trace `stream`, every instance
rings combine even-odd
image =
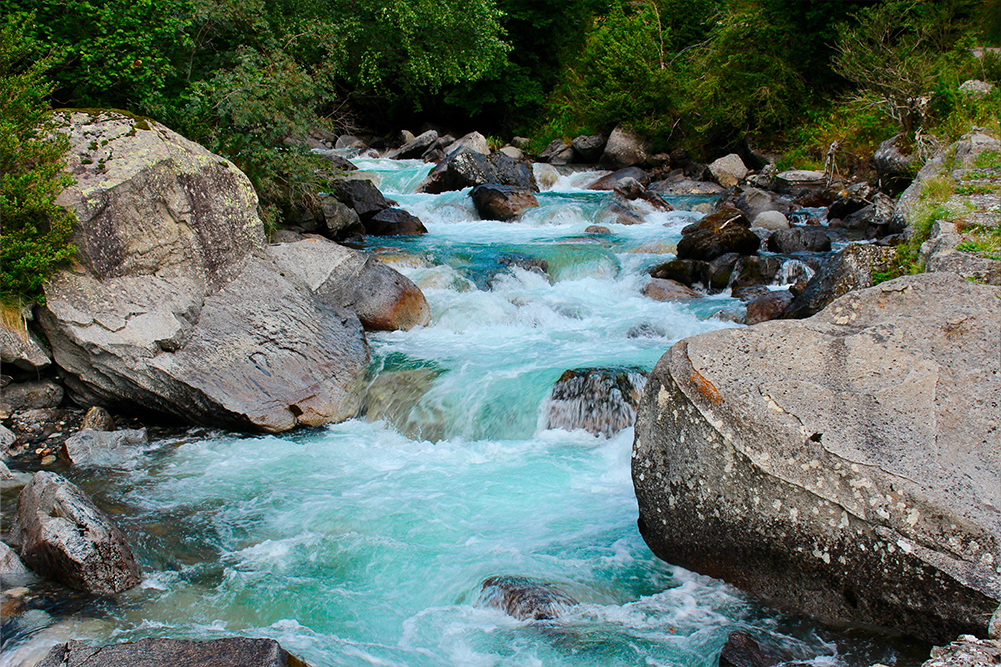
[[[637,510],[630,477],[631,428],[608,437],[546,427],[549,389],[567,368],[608,367],[650,370],[667,348],[681,338],[735,324],[711,316],[718,311],[739,311],[740,303],[723,294],[683,303],[654,301],[641,295],[648,267],[670,255],[683,227],[701,216],[687,210],[712,198],[671,198],[678,211],[661,213],[638,201],[643,224],[619,225],[611,193],[583,190],[595,173],[568,173],[538,196],[541,205],[513,223],[478,220],[467,191],[430,195],[415,192],[430,166],[417,161],[357,160],[388,196],[423,220],[430,233],[419,237],[369,238],[367,248],[420,286],[432,306],[432,325],[410,331],[369,334],[373,358],[365,400],[368,415],[337,425],[276,436],[247,436],[201,429],[157,441],[130,457],[62,471],[112,514],[136,550],[146,581],[114,602],[40,588],[27,612],[5,624],[2,667],[18,666],[60,641],[123,642],[148,637],[211,639],[235,635],[273,638],[313,667],[352,666],[652,665],[714,667],[729,632],[742,629],[794,658],[822,667],[920,664],[922,654],[898,640],[856,629],[832,629],[762,607],[731,586],[657,560],[636,531]],[[482,603],[480,582],[500,574],[551,583],[580,602],[557,621],[520,621]],[[586,234],[589,225],[606,225],[610,234]]]

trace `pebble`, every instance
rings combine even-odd
[[[56,461],[57,457],[51,454],[49,454],[43,457],[40,464],[45,465],[50,465]]]

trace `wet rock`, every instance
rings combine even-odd
[[[930,659],[924,662],[922,667],[993,667],[1001,663],[1001,642],[997,641],[979,639],[971,635],[966,635],[960,637],[948,645],[933,648],[930,655]]]
[[[450,155],[459,149],[463,149],[483,155],[490,154],[490,149],[487,140],[480,132],[473,131],[447,145],[444,149],[446,156]]]
[[[873,286],[873,271],[885,271],[896,252],[892,247],[867,244],[850,244],[827,261],[810,281],[803,293],[796,297],[785,313],[787,319],[799,319],[811,316],[819,312],[834,300],[850,291]]]
[[[1001,469],[996,464],[997,405],[1001,400],[1001,329],[1001,288],[973,284],[951,274],[925,274],[901,278],[847,294],[807,322],[778,321],[703,334],[680,341],[659,362],[648,380],[637,419],[633,458],[633,479],[639,504],[641,533],[655,554],[669,562],[732,582],[770,604],[838,622],[875,624],[933,640],[965,633],[983,634],[1001,598],[1001,517],[992,509],[1001,505]]]
[[[31,372],[41,370],[51,365],[51,358],[49,353],[33,333],[26,329],[22,331],[12,331],[0,325],[0,360],[4,365],[10,364],[22,370]]]
[[[754,255],[755,256],[743,256],[735,263],[732,276],[729,283],[731,287],[742,287],[752,285],[767,285],[775,283],[783,262],[779,257],[766,257]]]
[[[573,161],[574,153],[572,146],[559,139],[555,139],[538,155],[538,161],[541,162],[556,165],[564,165],[569,164]]]
[[[22,490],[18,499],[17,513],[12,527],[11,540],[18,545],[20,558],[39,575],[55,579],[72,588],[95,594],[115,594],[133,587],[141,581],[140,573],[131,549],[121,533],[106,514],[96,507],[83,491],[62,477],[51,472],[37,472]]]
[[[729,287],[736,264],[743,257],[738,253],[728,253],[718,257],[710,262],[704,264],[703,277],[703,282],[710,293],[717,293],[721,292]]]
[[[90,429],[96,431],[112,431],[116,428],[114,420],[110,413],[102,407],[98,406],[92,406],[85,414],[80,426],[81,429]]]
[[[450,154],[433,169],[420,188],[424,192],[436,194],[490,183],[520,187],[538,191],[532,168],[527,162],[514,160],[503,153],[495,153],[485,156],[464,148]]]
[[[24,410],[51,408],[57,407],[63,399],[64,391],[60,385],[51,380],[42,380],[19,383],[12,383],[3,389],[2,401],[8,412]]]
[[[751,325],[781,318],[786,309],[794,298],[791,292],[787,290],[778,290],[759,297],[748,302],[746,308],[745,324]]]
[[[87,428],[80,431],[67,439],[62,445],[59,455],[70,464],[79,465],[93,462],[96,460],[107,461],[112,458],[127,458],[133,450],[144,447],[149,441],[146,429],[126,429],[115,431],[100,431]]]
[[[589,225],[585,230],[586,233],[595,234],[610,234],[611,230],[607,227],[598,225]]]
[[[827,252],[831,250],[831,241],[830,237],[823,228],[815,227],[802,227],[796,226],[786,229],[778,230],[769,237],[767,246],[769,251],[782,254],[807,251],[812,252]]]
[[[498,609],[519,620],[554,620],[561,616],[578,602],[554,585],[516,576],[497,576],[487,578],[482,582],[479,600],[482,605]]]
[[[777,174],[772,187],[777,192],[797,197],[813,192],[824,191],[827,187],[827,179],[823,172],[803,170],[790,170]]]
[[[662,338],[667,334],[664,330],[648,323],[643,323],[629,329],[627,333],[627,338]]]
[[[363,222],[366,234],[377,236],[398,236],[427,234],[427,229],[419,218],[400,208],[388,208],[377,213]]]
[[[575,162],[587,164],[593,164],[599,161],[604,150],[607,140],[603,135],[598,134],[596,135],[584,135],[574,138],[571,143],[575,158]]]
[[[356,212],[362,221],[366,222],[379,213],[394,206],[396,202],[387,199],[371,181],[364,179],[338,179],[329,183],[327,187],[334,198]]]
[[[416,137],[411,138],[404,143],[400,148],[389,151],[386,155],[387,158],[396,159],[415,159],[419,158],[438,140],[439,136],[437,131],[431,129]]]
[[[650,179],[648,174],[642,169],[638,167],[629,167],[609,174],[596,180],[587,186],[587,189],[594,190],[616,190],[624,179],[632,179],[637,182],[642,186],[646,186]]]
[[[690,287],[702,281],[704,272],[706,268],[706,263],[694,260],[676,259],[654,266],[649,270],[649,274],[654,278],[673,280]]]
[[[777,211],[764,211],[752,219],[752,228],[764,229],[774,231],[787,229],[791,226],[785,215]]]
[[[469,193],[481,218],[485,220],[499,220],[503,221],[512,220],[528,209],[538,207],[539,203],[531,190],[517,187],[492,184],[478,185]]]
[[[713,177],[722,187],[727,188],[736,186],[746,177],[748,170],[739,156],[735,154],[730,154],[716,160],[709,165],[709,170]]]
[[[367,253],[347,248],[316,236],[311,236],[295,243],[268,246],[268,254],[285,272],[299,276],[316,297],[326,304],[347,309],[356,314],[365,328],[371,330],[408,330],[414,327],[427,325],[430,321],[430,309],[424,294],[411,280]]]
[[[95,647],[81,642],[73,641],[53,647],[49,653],[36,667],[262,667],[309,667],[306,663],[285,651],[276,640],[239,637],[203,641],[197,641],[156,638],[142,639],[134,643],[113,644],[101,647]]]
[[[379,372],[367,385],[362,392],[360,413],[370,422],[384,420],[390,423],[402,434],[408,437],[434,440],[444,436],[436,430],[437,424],[429,430],[429,420],[416,420],[412,418],[414,409],[423,397],[432,387],[436,378],[440,375],[440,371],[433,368],[417,368]]]
[[[553,386],[549,396],[546,421],[548,429],[559,428],[568,430],[583,429],[593,434],[609,436],[632,425],[635,419],[635,410],[645,383],[645,374],[636,369],[622,368],[583,368],[565,371]]]
[[[688,233],[684,232],[678,244],[677,257],[681,259],[693,259],[703,261],[711,261],[725,254],[736,253],[747,255],[756,253],[761,243],[759,237],[750,230],[750,224],[745,215],[735,208],[727,207],[702,219],[693,230]]]
[[[498,263],[503,266],[510,267],[516,267],[543,275],[547,275],[549,268],[549,263],[545,259],[521,253],[504,253],[498,257]]]
[[[17,553],[4,543],[0,542],[0,585],[6,587],[19,584],[32,577],[32,572],[24,564],[18,556]]]
[[[749,633],[742,631],[733,631],[729,636],[721,651],[718,663],[719,667],[772,667],[785,660],[776,652],[760,645]]]
[[[650,152],[649,144],[639,136],[620,127],[616,127],[609,136],[600,160],[602,166],[614,170],[620,169],[641,164],[646,161]]]
[[[646,297],[658,301],[674,301],[683,302],[701,298],[702,295],[683,284],[674,280],[666,279],[652,278],[643,289],[642,294]]]

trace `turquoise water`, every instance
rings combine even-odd
[[[640,295],[647,266],[664,259],[695,214],[638,209],[643,225],[617,225],[607,194],[584,191],[589,174],[564,177],[539,197],[541,206],[516,223],[478,221],[465,192],[431,196],[412,192],[430,167],[417,162],[362,161],[387,193],[424,220],[430,234],[414,239],[373,239],[369,249],[421,285],[432,307],[433,323],[424,329],[370,335],[374,356],[366,397],[367,415],[343,424],[281,436],[252,437],[200,432],[154,443],[131,458],[68,472],[107,508],[135,545],[147,579],[116,604],[86,600],[68,611],[37,611],[20,625],[19,643],[7,646],[0,665],[17,665],[46,646],[70,637],[101,642],[156,636],[205,639],[237,634],[273,638],[315,667],[338,665],[668,665],[713,666],[729,633],[739,628],[816,665],[895,664],[898,649],[878,636],[824,629],[762,608],[728,585],[657,561],[639,537],[629,467],[632,430],[608,438],[545,428],[543,419],[549,388],[565,369],[589,366],[634,366],[648,369],[679,338],[729,325],[708,316],[738,305],[721,295],[683,304],[654,302]],[[581,602],[557,622],[520,621],[479,603],[480,583],[494,575],[524,576],[555,584]],[[610,227],[607,236],[584,232],[593,223]]]

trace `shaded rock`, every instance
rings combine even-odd
[[[0,585],[7,587],[19,584],[31,579],[33,575],[30,569],[27,568],[18,556],[17,553],[4,543],[0,542]]]
[[[48,367],[51,363],[51,357],[36,336],[28,330],[21,332],[8,330],[5,326],[0,326],[0,360],[4,365],[11,364],[24,371],[37,371]]]
[[[933,648],[929,659],[923,663],[921,667],[992,667],[1001,663],[1001,642],[979,639],[971,635],[963,635],[948,645]]]
[[[748,170],[741,159],[737,154],[730,154],[716,160],[709,165],[709,170],[713,177],[719,184],[725,188],[733,187],[737,185],[746,177]]]
[[[790,291],[786,290],[772,291],[767,294],[747,302],[746,310],[745,323],[751,325],[781,318],[786,309],[792,302],[794,297]]]
[[[498,609],[519,620],[550,620],[557,619],[578,602],[554,585],[516,576],[496,576],[487,578],[482,582],[479,601],[482,605]]]
[[[948,273],[904,277],[844,296],[807,322],[780,321],[700,335],[681,341],[662,357],[648,380],[637,420],[632,474],[639,504],[641,533],[655,554],[671,563],[728,580],[773,605],[838,622],[875,624],[933,640],[965,633],[984,633],[1001,596],[1001,514],[1001,466],[997,466],[997,406],[1001,400],[1000,288],[972,284]]]
[[[808,193],[822,191],[827,188],[827,179],[823,172],[802,170],[789,170],[776,175],[772,187],[777,192],[798,197]]]
[[[439,136],[437,131],[431,129],[416,137],[412,137],[397,149],[389,151],[386,155],[387,158],[396,159],[414,159],[419,158],[438,140]]]
[[[520,187],[538,191],[531,165],[524,161],[516,161],[500,152],[485,156],[465,149],[461,149],[446,158],[434,168],[421,186],[422,191],[435,194],[462,189],[490,183]]]
[[[760,645],[749,633],[742,631],[733,631],[729,636],[721,651],[718,663],[719,667],[771,667],[785,661],[782,657],[774,651]]]
[[[750,230],[750,223],[742,213],[734,208],[727,207],[702,219],[694,230],[689,233],[684,232],[678,245],[677,258],[682,259],[694,259],[702,261],[710,261],[722,255],[734,252],[747,255],[756,253],[761,243],[759,237]]]
[[[38,471],[20,493],[11,535],[12,542],[18,545],[20,558],[39,575],[55,579],[72,588],[95,594],[115,594],[133,587],[142,580],[131,549],[120,532],[105,513],[98,509],[82,490],[57,474]]]
[[[338,179],[329,183],[328,187],[332,196],[337,200],[356,212],[362,221],[366,222],[378,213],[394,206],[396,202],[386,199],[376,186],[371,181],[364,179]]]
[[[522,150],[528,150],[530,143],[530,139],[523,137],[517,136],[512,138],[511,143],[513,146],[518,148]]]
[[[600,160],[601,165],[613,170],[620,169],[641,164],[646,161],[650,151],[648,143],[637,135],[620,127],[616,127],[609,136]]]
[[[426,234],[427,230],[419,218],[402,209],[396,208],[388,208],[377,213],[363,223],[366,234],[377,236],[393,236]]]
[[[51,408],[57,407],[62,401],[64,394],[63,388],[52,380],[47,379],[20,383],[11,383],[3,389],[2,400],[8,411]]]
[[[318,196],[323,227],[319,232],[332,239],[338,239],[354,230],[363,229],[360,217],[355,210],[332,196],[326,195]]]
[[[584,135],[574,138],[571,143],[576,162],[587,164],[592,164],[597,163],[600,159],[604,150],[607,140],[603,135],[598,134],[596,135]]]
[[[735,286],[731,288],[731,297],[742,301],[746,303],[767,295],[772,292],[767,286],[759,284],[753,284],[744,286]]]
[[[595,435],[602,434],[608,436],[633,425],[635,418],[635,410],[645,383],[645,374],[637,369],[625,368],[584,368],[564,371],[551,390],[546,411],[546,428],[583,429]]]
[[[785,215],[777,211],[764,211],[752,219],[752,228],[764,229],[774,231],[787,229],[791,226]]]
[[[891,247],[866,244],[850,244],[827,261],[810,281],[803,293],[797,296],[786,312],[785,317],[791,319],[799,319],[811,316],[819,312],[834,300],[852,290],[862,289],[873,286],[873,271],[885,271],[895,255],[895,250]]]
[[[335,149],[364,149],[369,147],[364,140],[352,135],[343,135],[338,137],[334,146]]]
[[[94,647],[81,642],[73,641],[53,647],[48,654],[36,667],[257,667],[309,667],[306,663],[285,651],[276,640],[240,637],[203,641],[180,640],[161,638],[146,638],[133,643],[114,644],[101,647]]]
[[[702,295],[681,283],[670,279],[652,278],[643,289],[642,294],[648,298],[658,301],[676,301],[683,302],[701,298]]]
[[[490,149],[487,140],[481,133],[475,131],[469,133],[447,145],[444,149],[446,156],[450,155],[460,149],[465,149],[479,154],[486,155],[490,153]]]
[[[828,219],[843,219],[873,203],[876,196],[879,191],[867,183],[863,182],[854,184],[841,193],[832,201],[828,205],[829,209],[828,214]]]
[[[637,182],[642,186],[646,186],[650,179],[648,174],[642,169],[638,167],[628,167],[599,178],[587,186],[587,189],[594,190],[616,190],[625,179],[632,179]]]
[[[675,259],[652,267],[648,272],[653,278],[672,280],[690,287],[701,281],[706,267],[703,261]]]
[[[901,147],[904,141],[904,135],[899,134],[881,143],[875,152],[873,158],[873,163],[883,188],[894,194],[901,192],[909,185],[915,176],[919,162],[916,155],[904,153]]]
[[[101,431],[85,428],[67,439],[60,448],[60,456],[69,463],[77,465],[100,461],[109,461],[112,457],[125,458],[134,450],[145,446],[149,442],[146,429],[126,429],[115,431]]]
[[[717,209],[729,203],[742,212],[752,221],[760,214],[766,212],[778,212],[788,217],[795,207],[787,201],[770,192],[754,187],[745,186],[734,191],[733,195],[721,198],[717,204]]]
[[[414,327],[428,325],[431,317],[429,305],[420,289],[408,278],[364,252],[350,249],[313,235],[296,243],[268,246],[268,254],[285,272],[297,275],[322,302],[334,306],[348,309],[356,314],[365,328],[371,330],[408,330]]]
[[[730,285],[735,267],[742,255],[738,253],[727,253],[716,258],[710,262],[704,264],[703,277],[703,281],[710,293],[718,293],[728,288]]]
[[[538,201],[531,190],[517,187],[492,184],[483,184],[476,187],[469,193],[482,220],[510,220],[517,217],[525,210],[539,206]]]
[[[714,183],[703,181],[698,181],[686,178],[681,179],[663,180],[652,183],[649,188],[659,194],[668,196],[687,195],[716,195],[721,193],[724,189],[720,186]]]
[[[645,187],[638,181],[630,176],[619,180],[614,190],[615,193],[627,200],[634,200],[642,197],[645,193]],[[657,195],[658,200],[661,199]]]
[[[93,406],[87,410],[80,426],[81,429],[89,429],[97,431],[112,431],[116,428],[114,420],[110,413],[102,407],[98,406]]]
[[[730,282],[731,287],[742,287],[752,285],[767,285],[775,283],[783,262],[779,257],[764,257],[755,255],[753,256],[743,256],[734,264],[733,273]]]
[[[0,425],[0,461],[8,459],[13,452],[17,445],[17,435],[5,426]]]
[[[571,163],[574,156],[574,152],[572,146],[566,143],[561,139],[555,139],[539,154],[538,159],[539,162],[547,163],[557,165],[565,165]]]
[[[339,155],[326,151],[320,151],[317,154],[332,165],[336,169],[343,172],[357,171],[358,167],[356,166],[349,160]]]
[[[805,251],[814,252],[827,252],[831,250],[831,239],[824,229],[819,227],[803,227],[796,226],[786,229],[778,230],[768,237],[768,250],[777,253],[792,253]]]

